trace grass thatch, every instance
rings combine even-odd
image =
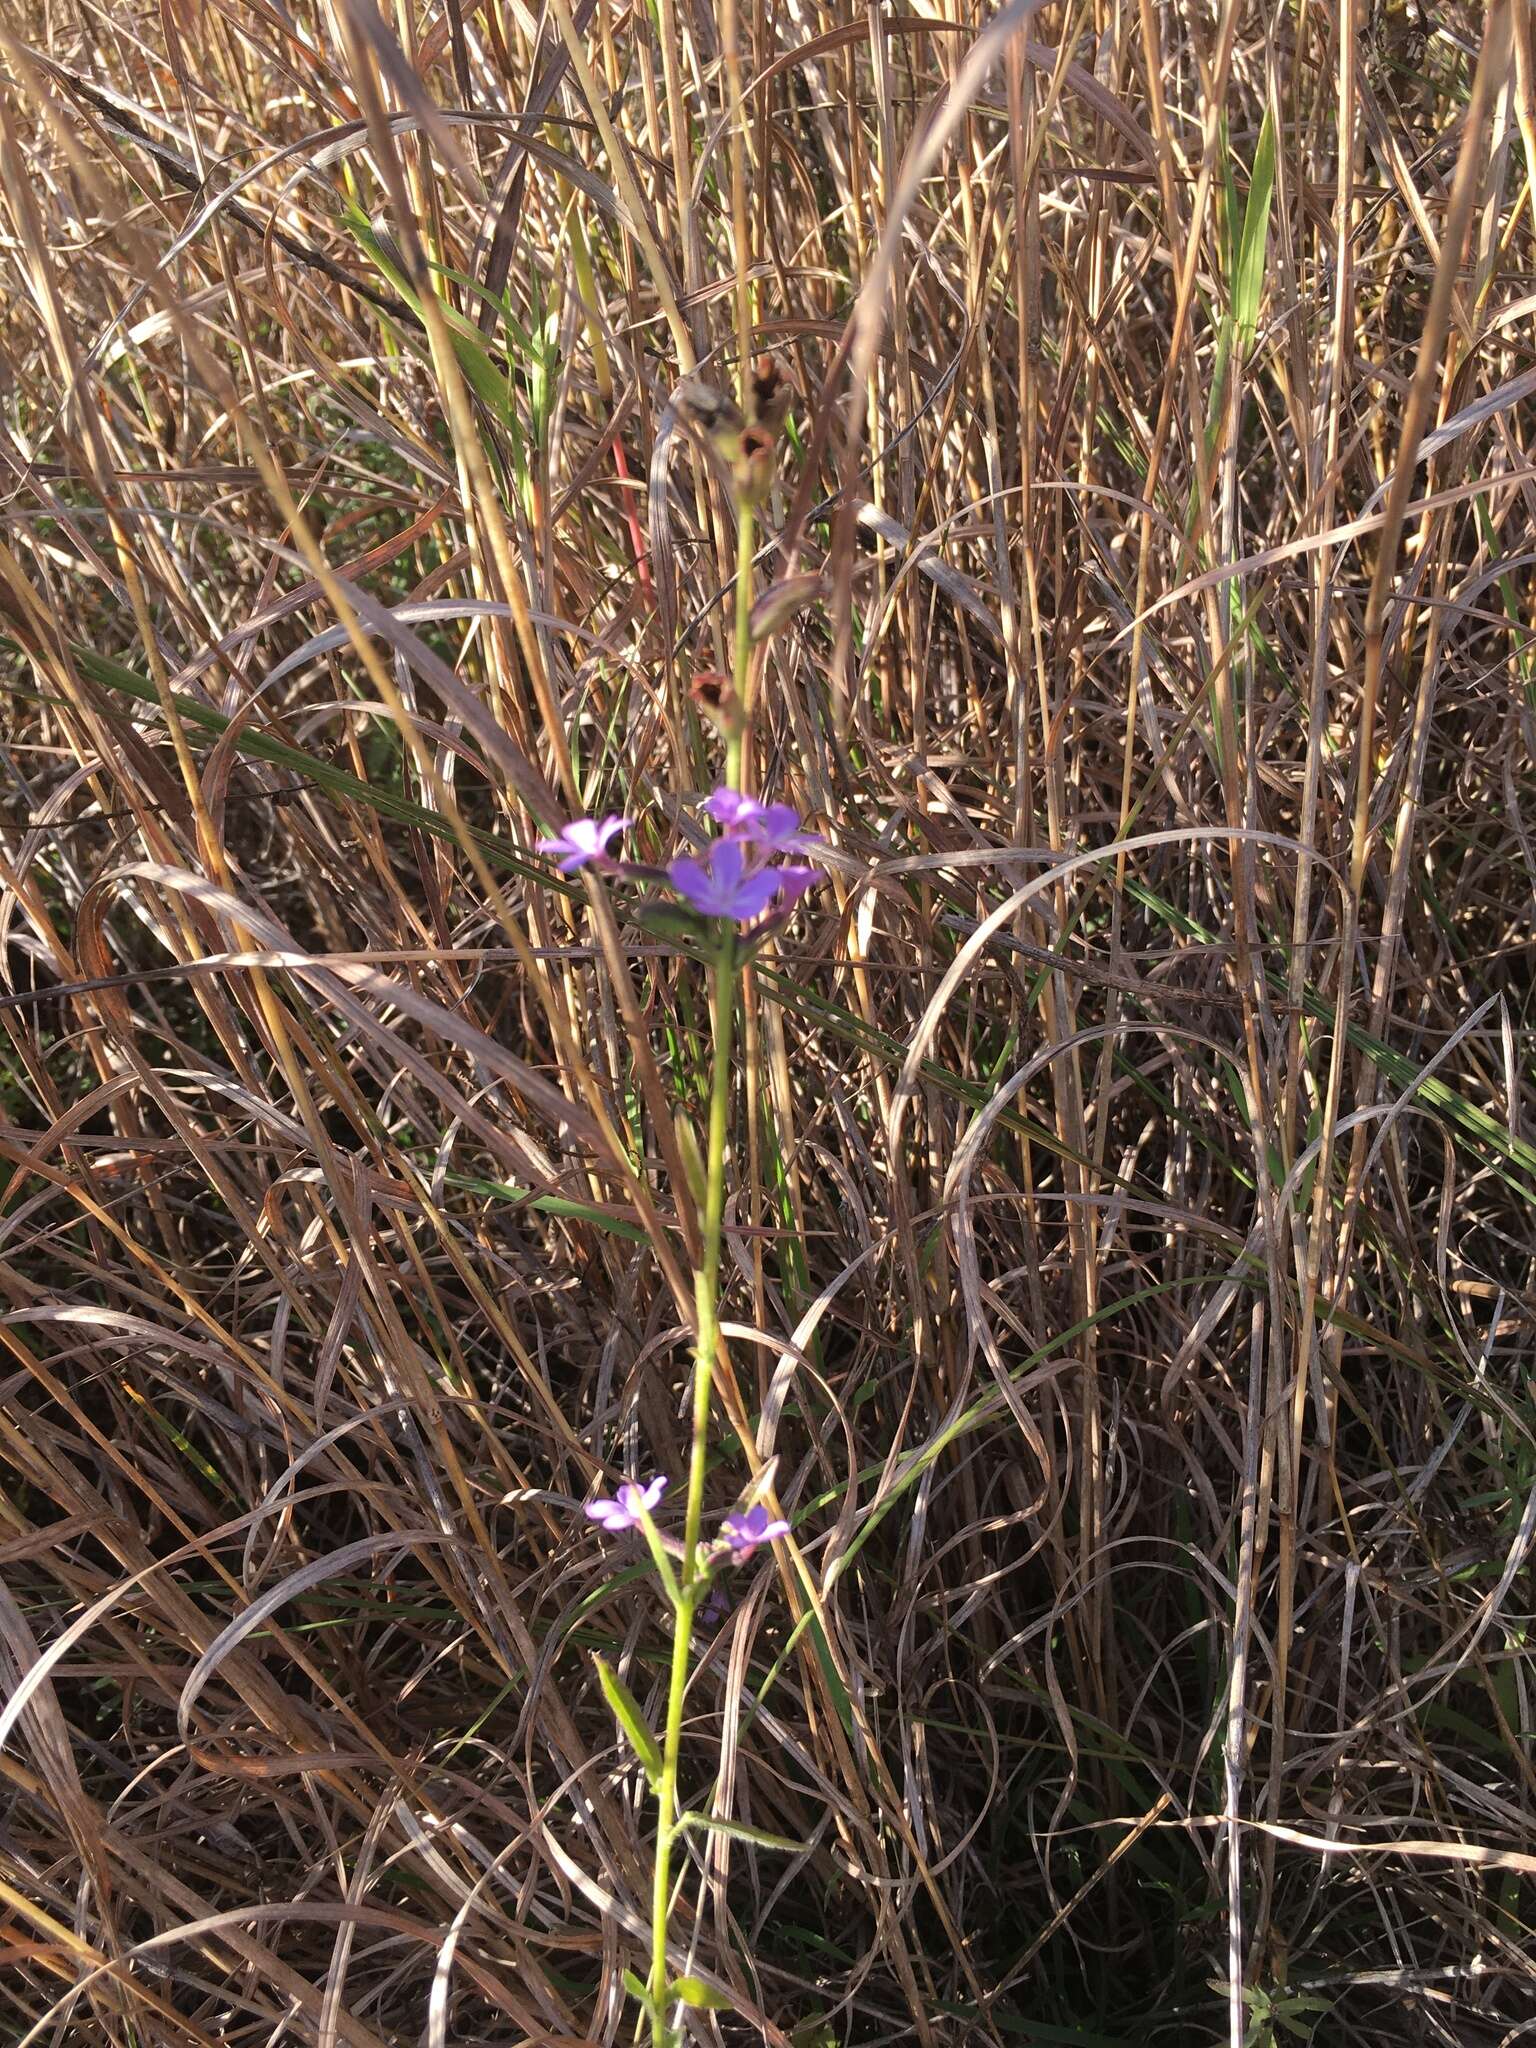
[[[721,764],[697,676],[730,668],[736,529],[684,372],[735,389],[743,353],[775,352],[794,391],[750,593],[777,616],[754,661],[748,773],[828,837],[830,879],[749,973],[730,1166],[716,1510],[769,1458],[796,1539],[735,1578],[689,1693],[683,1800],[799,1846],[698,1829],[684,1837],[677,1962],[731,1992],[699,2037],[786,2044],[1516,2043],[1536,2024],[1532,1063],[1536,78],[1527,5],[1109,0],[892,10],[815,0],[502,2],[15,0],[0,25],[0,675],[4,679],[0,1035],[0,1666],[10,1698],[0,1803],[0,2040],[129,2048],[612,2043],[634,2031],[620,1973],[644,1968],[651,1812],[596,1678],[596,1650],[655,1712],[667,1653],[641,1551],[597,1540],[578,1508],[623,1473],[681,1470],[709,1013],[693,949],[631,889],[561,883],[530,849],[559,813],[630,812],[637,858],[665,859]]]

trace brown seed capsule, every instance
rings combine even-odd
[[[741,412],[729,396],[700,378],[688,376],[674,389],[672,402],[680,418],[694,431],[715,443],[727,460],[733,458],[736,444],[746,423]]]
[[[746,385],[747,416],[723,391],[694,375],[683,379],[674,390],[671,403],[679,419],[709,447],[730,472],[736,496],[744,506],[762,503],[773,486],[777,440],[787,414],[792,391],[775,356],[763,354],[753,364]]]
[[[738,495],[744,503],[757,504],[766,498],[773,485],[776,453],[776,437],[762,425],[747,426],[740,435],[738,459],[734,467],[734,479]]]
[[[790,406],[793,390],[785,374],[780,360],[772,353],[764,352],[755,359],[748,381],[747,400],[752,422],[772,435],[776,435],[782,427]]]
[[[691,688],[691,697],[699,710],[727,739],[738,735],[742,725],[742,710],[731,676],[717,670],[702,670],[695,675]]]

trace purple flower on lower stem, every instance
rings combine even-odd
[[[750,1560],[757,1548],[789,1533],[790,1523],[781,1519],[771,1519],[765,1506],[758,1504],[743,1512],[725,1517],[721,1525],[721,1534],[730,1547],[732,1563],[743,1564]]]
[[[765,804],[753,797],[722,785],[714,791],[702,806],[706,814],[729,835],[741,838],[774,852],[801,851],[815,843],[814,836],[801,834],[799,816],[791,806],[783,804]]]
[[[612,814],[599,819],[580,817],[572,820],[555,835],[538,841],[538,851],[559,856],[557,864],[562,873],[570,874],[594,861],[607,861],[609,842],[633,824],[633,818]]]
[[[674,860],[666,871],[673,887],[693,909],[706,915],[731,918],[745,924],[760,915],[781,890],[781,871],[763,867],[748,868],[746,847],[739,839],[721,838],[709,848],[704,862],[687,855]]]
[[[599,1499],[587,1504],[584,1511],[587,1518],[599,1524],[612,1535],[634,1528],[655,1509],[668,1484],[665,1476],[656,1476],[643,1487],[631,1482],[621,1483],[614,1499]]]

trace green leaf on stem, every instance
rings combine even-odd
[[[594,1659],[605,1698],[644,1768],[653,1787],[657,1785],[662,1774],[663,1762],[660,1747],[632,1693],[601,1656],[594,1655]]]
[[[730,1999],[694,1975],[686,1975],[673,1980],[669,1988],[669,1996],[692,2008],[724,2010],[733,2010]]]
[[[622,1981],[625,1987],[641,2007],[653,2031],[653,2035],[673,2042],[677,2039],[675,2031],[666,2027],[646,1984],[634,1971],[627,1968],[622,1971]]]
[[[690,1828],[698,1828],[755,1844],[762,1847],[793,1853],[803,1853],[808,1847],[807,1843],[795,1841],[737,1821],[714,1817],[698,1811],[687,1811],[680,1817],[678,1833]]]

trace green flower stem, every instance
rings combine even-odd
[[[747,696],[751,650],[752,567],[755,542],[755,519],[753,507],[743,500],[738,508],[738,535],[735,580],[735,620],[733,658],[733,683],[736,699],[736,716],[728,730],[726,753],[726,784],[738,791],[742,785],[743,743],[747,720]]]
[[[700,1540],[714,1372],[719,1341],[719,1290],[738,954],[734,925],[723,919],[713,966],[711,999],[712,1065],[701,1256],[695,1275],[695,1342],[692,1428],[680,1580],[674,1604],[674,1628],[660,1780],[656,1788],[658,1819],[652,1894],[652,1942],[649,1984],[653,2048],[671,2048],[673,2037],[668,2020],[667,1936],[670,1907],[672,1847],[679,1828],[677,1782],[685,1699],[696,1610],[708,1576],[700,1564]],[[739,501],[733,677],[736,715],[728,729],[725,780],[731,788],[741,789],[751,637],[751,581],[755,528],[753,508]]]
[[[706,1574],[700,1569],[700,1539],[714,1370],[719,1337],[718,1295],[724,1204],[737,961],[735,928],[724,922],[713,967],[712,1012],[713,1058],[701,1258],[695,1277],[696,1344],[694,1361],[692,1430],[679,1594],[676,1604],[661,1776],[657,1789],[658,1825],[653,1876],[650,1992],[654,2048],[667,2048],[670,2038],[666,2015],[666,1950],[670,1897],[672,1845],[678,1828],[677,1775],[694,1618]]]

